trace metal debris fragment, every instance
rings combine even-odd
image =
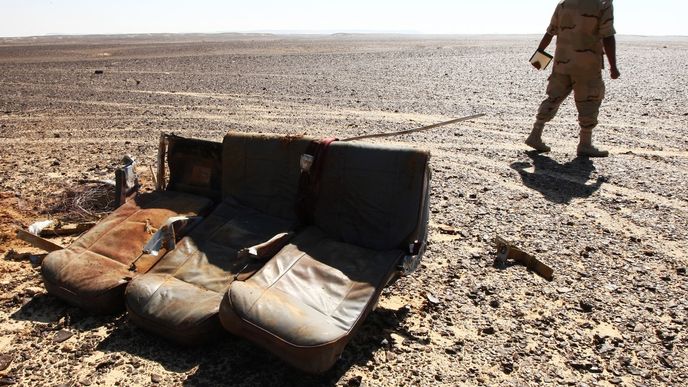
[[[495,239],[495,243],[497,247],[497,256],[495,260],[495,267],[506,267],[509,259],[528,268],[548,281],[553,281],[553,269],[540,261],[533,256],[521,250],[497,235]]]
[[[32,234],[22,229],[18,229],[16,233],[16,237],[21,240],[30,244],[33,246],[48,252],[50,252],[63,249],[64,247],[40,237]]]

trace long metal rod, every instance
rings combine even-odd
[[[364,139],[388,137],[407,134],[423,131],[435,128],[452,124],[477,118],[483,117],[486,114],[474,114],[476,115],[467,116],[443,122],[422,127],[413,129],[400,131],[396,132],[385,133],[371,134],[347,138],[339,141],[352,141]]]

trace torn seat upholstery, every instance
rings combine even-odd
[[[45,286],[49,293],[79,307],[98,313],[111,313],[122,309],[124,304],[123,299],[124,290],[130,279],[139,273],[147,271],[158,258],[143,254],[142,249],[155,230],[163,225],[170,217],[182,215],[194,216],[203,214],[212,208],[212,201],[203,197],[180,192],[162,191],[139,195],[121,206],[65,249],[52,252],[45,257],[42,264],[42,274]]]
[[[219,316],[223,326],[231,332],[257,343],[297,368],[308,372],[319,373],[331,368],[366,317],[374,307],[384,286],[398,274],[399,267],[417,241],[424,241],[427,228],[427,201],[429,177],[428,168],[429,154],[418,150],[335,142],[329,147],[324,164],[312,216],[313,223],[304,229],[251,278],[232,282],[221,303]]]
[[[189,234],[148,273],[133,280],[126,290],[126,305],[129,317],[137,325],[181,344],[196,344],[209,340],[222,330],[218,317],[220,302],[229,285],[235,280],[247,278],[266,263],[270,257],[253,257],[247,254],[238,254],[241,250],[264,243],[279,234],[290,232],[296,228],[297,218],[294,207],[299,177],[299,158],[311,141],[307,139],[233,133],[227,135],[223,141],[222,192],[224,198],[220,205]]]

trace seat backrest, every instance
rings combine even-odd
[[[423,220],[423,209],[426,204],[429,153],[415,149],[345,142],[334,142],[327,151],[321,176],[319,192],[314,212],[314,223],[332,237],[351,244],[377,250],[404,249]]]
[[[167,190],[189,193],[210,198],[216,201],[221,198],[222,158],[222,143],[185,138],[169,134],[167,138],[168,146],[167,157],[170,175]]]
[[[222,191],[224,198],[230,196],[241,204],[251,207],[269,215],[291,220],[297,220],[295,205],[299,182],[300,168],[299,159],[313,139],[300,136],[291,136],[259,134],[248,134],[232,132],[226,135],[223,142],[223,168]]]

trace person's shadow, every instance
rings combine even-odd
[[[608,180],[603,176],[599,176],[590,184],[588,183],[595,168],[592,161],[586,157],[578,157],[568,162],[561,164],[550,158],[534,151],[525,152],[532,159],[532,164],[528,162],[513,162],[510,167],[518,172],[524,185],[541,193],[547,200],[557,203],[568,204],[574,198],[588,198]],[[532,165],[533,170],[529,170]]]

